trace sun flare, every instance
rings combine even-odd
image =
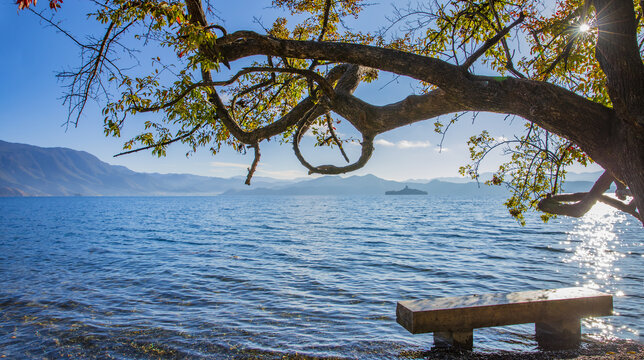
[[[579,26],[579,31],[582,32],[588,32],[590,30],[590,26],[586,23],[584,23]]]

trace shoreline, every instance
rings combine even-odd
[[[443,350],[416,351],[405,354],[401,354],[400,359],[428,359],[451,360],[509,360],[520,359],[539,360],[564,359],[587,360],[603,359],[624,360],[635,360],[644,359],[644,344],[634,340],[615,339],[611,340],[583,343],[579,349],[571,350],[549,351],[538,351],[540,350],[522,352],[512,351],[502,351],[487,353],[483,353],[475,351],[469,352],[451,352]]]

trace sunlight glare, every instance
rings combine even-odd
[[[619,251],[620,244],[619,239],[615,232],[614,225],[619,222],[625,221],[626,215],[607,205],[598,203],[583,217],[579,219],[574,229],[568,233],[568,238],[565,244],[570,245],[575,244],[571,254],[563,262],[576,264],[579,269],[580,281],[576,285],[611,293],[617,296],[625,296],[624,292],[615,287],[615,281],[620,278],[619,269],[615,264],[626,255]],[[618,329],[614,328],[609,319],[599,318],[583,319],[584,327],[595,329],[599,331],[596,337],[597,341],[613,338],[617,330],[630,332],[637,335],[637,330],[623,326]]]
[[[586,23],[584,23],[579,26],[579,31],[582,32],[588,32],[590,30],[590,26]]]

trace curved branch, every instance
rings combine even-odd
[[[293,144],[294,153],[301,164],[309,170],[309,174],[318,173],[318,174],[335,175],[350,172],[364,167],[372,155],[374,148],[373,143],[374,137],[371,135],[363,134],[363,140],[361,144],[362,150],[361,154],[358,160],[352,164],[340,167],[332,165],[324,165],[314,166],[304,159],[299,147],[299,144],[304,134],[308,129],[312,121],[316,117],[310,116],[299,123],[296,133],[294,133]]]
[[[613,110],[553,84],[526,79],[485,77],[470,74],[462,68],[437,59],[396,50],[365,45],[333,42],[299,41],[273,38],[246,31],[232,33],[226,37],[218,39],[218,43],[205,49],[204,56],[215,57],[221,53],[231,61],[254,55],[260,55],[306,59],[315,59],[353,64],[391,72],[434,84],[446,93],[446,103],[457,104],[455,111],[474,110],[518,115],[550,131],[575,142],[598,163],[605,167],[615,171],[610,162],[609,150],[612,145],[605,134],[611,134],[616,115]],[[372,128],[385,129],[385,124],[372,125]],[[427,113],[422,120],[430,118]]]
[[[250,31],[238,31],[218,39],[217,43],[204,49],[206,56],[216,58],[217,54],[222,54],[230,61],[254,55],[263,55],[304,59],[314,59],[355,64],[375,68],[408,76],[440,86],[448,87],[460,79],[465,80],[465,73],[458,67],[441,60],[396,50],[376,47],[367,45],[331,42],[304,41],[280,39],[260,35]]]
[[[221,31],[223,35],[224,36],[228,35],[228,34],[226,30],[223,26],[217,24],[213,24],[205,27],[204,30],[217,29]]]
[[[614,179],[612,175],[606,170],[595,183],[589,192],[583,193],[565,194],[553,195],[545,198],[540,201],[537,206],[540,210],[552,214],[559,215],[563,215],[575,217],[580,217],[587,213],[597,201],[599,201],[605,191],[609,189]]]
[[[601,195],[598,200],[603,203],[613,207],[619,210],[627,213],[633,216],[638,219],[641,219],[639,212],[638,212],[634,203],[629,203],[627,204],[623,202],[605,195]]]
[[[401,101],[383,106],[372,105],[350,94],[338,92],[335,99],[329,103],[331,109],[346,119],[362,133],[378,134],[423,120],[455,112],[473,110],[455,99],[446,92],[439,89],[423,95],[411,95]]]

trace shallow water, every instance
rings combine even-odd
[[[290,354],[368,358],[395,358],[408,351],[432,347],[432,334],[411,335],[394,321],[397,300],[576,286],[587,286],[614,294],[616,316],[583,321],[584,340],[618,337],[642,341],[644,310],[644,232],[636,220],[602,206],[581,219],[560,218],[545,225],[535,218],[522,228],[509,218],[499,199],[465,199],[426,197],[216,197],[130,198],[2,198],[0,206],[0,354],[13,358],[57,357],[120,358],[195,357],[222,358],[255,355],[270,358]],[[533,324],[475,330],[476,350],[530,350],[536,347]]]

